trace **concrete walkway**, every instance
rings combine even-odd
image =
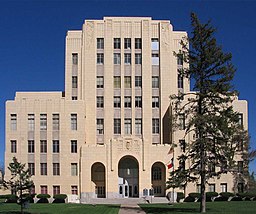
[[[147,214],[138,206],[140,205],[134,204],[121,204],[119,211],[119,213],[117,214],[139,214],[137,213],[142,214]]]

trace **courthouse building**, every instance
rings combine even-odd
[[[193,137],[189,135],[184,138],[184,130],[179,130],[172,134],[169,119],[169,114],[170,95],[182,90],[186,92],[190,91],[190,82],[178,75],[177,69],[184,66],[182,60],[177,60],[173,53],[179,51],[181,38],[188,36],[185,31],[173,31],[173,27],[168,20],[153,20],[149,17],[106,17],[102,20],[85,20],[81,30],[68,31],[66,38],[65,69],[65,92],[17,92],[14,100],[6,102],[6,150],[5,155],[6,179],[11,176],[6,168],[15,155],[21,163],[26,163],[30,170],[35,186],[35,193],[46,193],[53,195],[58,193],[77,194],[83,203],[92,198],[116,198],[139,197],[143,196],[143,189],[149,189],[153,187],[155,196],[166,196],[166,183],[170,170],[167,166],[172,157],[168,156],[172,143],[181,144],[185,141],[189,142]],[[231,174],[225,174],[219,179],[212,179],[206,190],[219,192],[226,191],[234,192],[234,182]],[[244,126],[247,130],[247,102],[243,100],[234,100],[234,110],[241,112]],[[178,165],[177,157],[184,149],[178,146],[174,152],[174,168]],[[198,187],[196,183],[187,185],[186,193],[191,192],[196,192]],[[243,166],[242,158],[238,154],[236,158]],[[242,188],[243,182],[237,185]]]

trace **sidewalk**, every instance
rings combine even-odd
[[[119,211],[119,213],[117,214],[139,214],[137,213],[142,214],[147,214],[136,204],[121,204]]]

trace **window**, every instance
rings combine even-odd
[[[135,38],[135,49],[142,49],[142,42],[141,38]]]
[[[124,48],[127,49],[131,49],[131,38],[124,38]]]
[[[209,184],[208,187],[208,191],[211,192],[215,192],[215,184]]]
[[[77,176],[78,174],[78,172],[77,163],[71,163],[71,176]]]
[[[227,192],[227,183],[221,183],[220,186],[221,188],[221,192]]]
[[[155,134],[159,134],[159,119],[158,118],[154,118],[153,120],[152,118],[152,133]]]
[[[77,96],[72,96],[72,100],[77,100]]]
[[[238,124],[239,126],[243,126],[243,115],[244,114],[240,113],[238,115]]]
[[[31,175],[35,175],[35,164],[33,163],[28,163],[29,174]]]
[[[159,49],[159,42],[158,38],[152,38],[151,41],[151,49],[154,50],[158,51]]]
[[[152,76],[152,88],[159,88],[159,77],[157,76]]]
[[[238,165],[237,163],[238,167],[238,173],[243,173],[243,161],[238,161]]]
[[[131,64],[131,54],[129,53],[125,53],[124,56],[124,63],[127,64]]]
[[[104,54],[102,53],[97,53],[97,64],[104,64]]]
[[[35,149],[34,144],[34,140],[28,140],[28,153],[34,153],[35,151],[35,150],[34,147]]]
[[[124,107],[127,108],[131,108],[131,97],[129,96],[125,96],[124,99]]]
[[[159,108],[159,97],[157,96],[153,96],[152,99],[152,108]]]
[[[114,88],[121,88],[121,80],[120,76],[114,76]]]
[[[35,118],[34,114],[28,114],[28,131],[34,131],[35,127]]]
[[[47,141],[45,140],[41,140],[40,143],[40,153],[47,153]]]
[[[121,39],[119,38],[114,38],[114,49],[121,49]]]
[[[104,77],[102,76],[97,76],[97,81],[96,85],[97,83],[97,88],[104,88]]]
[[[124,87],[127,88],[131,88],[131,76],[125,76],[124,79]]]
[[[97,134],[100,134],[98,135],[103,134],[104,134],[104,119],[97,119]]]
[[[183,55],[182,54],[178,54],[177,57],[177,65],[178,65],[182,66],[183,64]]]
[[[40,188],[41,190],[41,194],[48,194],[47,186],[42,186],[41,184]]]
[[[114,64],[116,65],[120,65],[121,63],[121,54],[119,53],[114,53]]]
[[[59,194],[60,194],[60,186],[53,186],[53,196]]]
[[[238,183],[237,187],[238,191],[238,193],[243,193],[244,191],[244,183]]]
[[[119,96],[114,96],[114,108],[121,108],[121,97]]]
[[[71,153],[77,153],[77,140],[71,140]]]
[[[40,166],[41,175],[47,175],[47,163],[41,163]]]
[[[16,140],[11,140],[11,153],[16,153],[17,151],[17,144]]]
[[[60,149],[59,148],[59,140],[53,140],[53,153],[59,153]]]
[[[140,54],[135,54],[135,64],[142,64],[142,55]]]
[[[136,96],[135,99],[135,107],[140,108],[142,108],[142,97],[140,96]]]
[[[97,108],[103,108],[104,106],[104,97],[102,96],[97,96]]]
[[[186,146],[185,140],[181,139],[183,140],[179,140],[179,143],[181,152],[185,152]]]
[[[121,134],[121,119],[114,119],[114,134]]]
[[[71,114],[71,130],[77,130],[77,114]]]
[[[135,87],[137,87],[141,88],[142,86],[142,77],[140,76],[135,76]]]
[[[142,133],[142,119],[138,118],[140,119],[135,119],[135,134],[137,135],[141,135]]]
[[[17,130],[17,116],[18,115],[14,114],[9,115],[11,116],[11,130],[13,131]]]
[[[59,131],[59,114],[53,114],[53,130],[57,131],[58,129]]]
[[[45,114],[40,114],[40,130],[47,130],[47,115]]]
[[[124,128],[125,134],[132,134],[132,120],[130,119],[124,119]]]
[[[71,186],[71,194],[78,195],[78,187],[76,186]]]
[[[181,113],[183,114],[179,114],[179,124],[180,130],[185,130],[185,114]]]
[[[152,65],[159,65],[159,54],[152,54]]]
[[[60,164],[58,163],[53,163],[53,175],[60,175]]]
[[[77,76],[72,76],[72,88],[77,88]]]
[[[97,38],[97,49],[104,49],[104,38]]]
[[[153,167],[152,170],[152,180],[154,181],[158,180],[162,180],[162,171],[160,167]]]
[[[154,194],[161,194],[162,191],[162,187],[160,186],[153,186]]]
[[[183,89],[184,85],[183,80],[183,76],[180,74],[178,74],[178,87],[179,89]]]
[[[73,65],[77,65],[78,63],[78,54],[76,53],[72,53],[72,61]]]

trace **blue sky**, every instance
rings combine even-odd
[[[6,100],[13,100],[16,91],[64,91],[64,67],[65,37],[67,30],[81,29],[83,23],[85,19],[101,19],[105,16],[150,16],[154,19],[165,19],[170,20],[175,30],[182,30],[190,32],[190,12],[196,12],[202,21],[212,20],[213,25],[218,29],[216,35],[218,43],[222,45],[224,51],[232,52],[233,56],[233,63],[237,69],[236,75],[234,81],[235,87],[240,93],[239,99],[247,99],[249,106],[249,130],[251,137],[252,147],[256,149],[256,110],[255,75],[256,25],[256,1],[232,1],[228,0],[224,1],[211,1],[179,0],[175,1],[169,0],[164,1],[160,0],[133,0],[63,1],[36,1],[0,1],[0,72],[1,76],[0,93],[0,164],[4,162],[5,138],[5,104]],[[256,160],[250,166],[250,170],[256,172]]]

